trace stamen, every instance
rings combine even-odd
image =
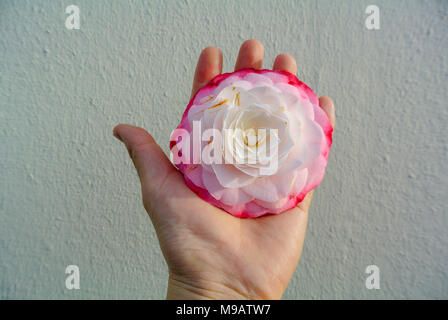
[[[213,95],[210,95],[207,100],[204,101],[200,103],[201,105],[212,100],[214,97]]]
[[[224,100],[212,106],[207,108],[207,109],[211,109],[214,108],[219,107],[224,104],[228,102],[227,98],[226,100],[225,98]]]

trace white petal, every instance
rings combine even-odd
[[[234,165],[230,164],[212,164],[212,167],[216,175],[217,179],[221,185],[227,188],[239,188],[251,184],[256,178],[252,177],[237,169]]]
[[[252,197],[246,193],[241,189],[235,188],[231,188],[233,189],[225,189],[225,190],[220,200],[223,203],[227,205],[231,205],[232,206],[240,204],[247,203],[253,200],[253,197]]]
[[[233,206],[234,205],[246,203],[252,201],[253,197],[250,196],[241,189],[237,188],[226,188],[221,185],[214,174],[206,171],[203,171],[202,179],[206,188],[209,192],[215,199],[219,200],[224,204]]]
[[[234,87],[241,90],[246,91],[250,90],[253,86],[253,84],[248,81],[240,80],[235,82],[231,85]]]
[[[254,197],[254,198],[269,202],[273,202],[279,199],[278,191],[277,190],[277,186],[268,179],[270,178],[259,178],[249,185],[242,188],[248,194]]]
[[[309,170],[306,168],[299,171],[298,172],[293,184],[293,186],[291,190],[291,193],[294,195],[298,195],[302,190],[305,186],[307,182],[309,176],[308,175]]]
[[[312,120],[306,118],[301,121],[302,132],[301,130],[301,137],[295,146],[288,155],[287,160],[282,165],[278,172],[280,174],[296,169],[302,169],[307,167],[320,156],[322,149],[322,139],[324,139],[324,135],[321,127]]]
[[[274,87],[264,86],[256,86],[247,92],[257,97],[260,103],[264,104],[281,106],[285,104],[285,103],[281,98],[280,94],[280,90]]]
[[[220,92],[225,88],[229,87],[230,89],[233,85],[234,87],[236,83],[241,82],[241,80],[240,76],[236,75],[232,75],[223,80],[215,89],[214,91],[219,93]]]
[[[254,84],[254,86],[271,86],[273,85],[273,81],[269,78],[260,74],[254,73],[247,73],[249,74],[245,75],[244,80],[248,81]]]
[[[270,202],[264,201],[258,199],[254,200],[255,203],[259,205],[268,209],[277,209],[282,207],[285,205],[289,198],[287,197],[283,197],[285,198],[278,199],[278,200],[274,202]]]
[[[289,84],[283,83],[276,83],[275,87],[281,90],[281,91],[292,95],[298,97],[302,107],[307,117],[313,120],[314,120],[314,110],[312,105],[309,101],[309,99],[305,94],[301,94],[299,90],[294,86]]]

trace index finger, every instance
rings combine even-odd
[[[222,59],[223,61],[222,52],[218,48],[214,47],[206,47],[201,53],[196,67],[192,90],[190,100],[194,96],[199,89],[206,85],[209,81],[222,72]]]

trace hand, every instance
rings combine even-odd
[[[254,219],[239,219],[211,205],[200,198],[186,186],[182,175],[172,164],[151,136],[143,129],[127,125],[118,125],[114,130],[114,135],[125,144],[137,170],[141,182],[143,203],[154,225],[169,271],[167,299],[280,299],[293,274],[301,254],[305,235],[309,209],[313,192],[311,191],[297,207],[278,215],[270,215]],[[211,79],[222,72],[222,52],[214,47],[207,47],[200,55],[193,82],[192,96]],[[260,69],[262,65],[263,45],[256,40],[248,40],[242,44],[235,66],[235,70],[246,68]],[[287,54],[281,54],[276,57],[273,70],[285,70],[295,74],[297,70],[294,58]],[[329,97],[320,97],[320,104],[334,126],[334,104]]]

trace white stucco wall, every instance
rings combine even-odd
[[[425,1],[279,1],[167,1],[95,0],[45,1],[0,1],[0,298],[164,298],[167,272],[153,228],[141,204],[139,182],[125,149],[112,135],[113,126],[122,122],[144,126],[168,152],[169,133],[177,124],[188,101],[196,60],[202,48],[213,44],[223,50],[225,72],[231,71],[240,45],[244,39],[256,38],[265,45],[265,67],[271,67],[276,54],[286,51],[296,57],[300,76],[317,94],[332,96],[336,104],[337,126],[326,177],[315,194],[302,258],[284,297],[291,299],[309,299],[448,298],[447,170],[448,76],[448,2],[443,0]],[[381,30],[369,31],[364,27],[365,9],[370,3],[380,7]],[[81,274],[81,290],[65,290],[65,266],[78,264]],[[366,290],[364,269],[372,263],[381,269],[381,290]],[[71,4],[79,6],[81,13],[81,30],[65,29],[65,7]]]

